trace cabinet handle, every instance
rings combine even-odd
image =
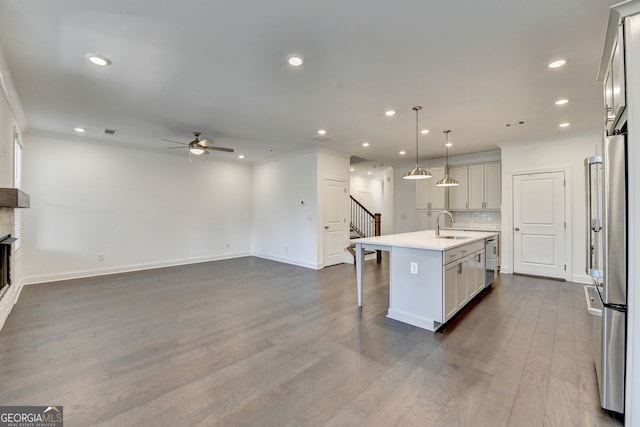
[[[486,202],[482,202],[482,208],[486,208]]]
[[[459,275],[462,274],[462,263],[461,263],[459,264],[458,265],[458,270],[457,274]]]
[[[427,207],[430,211],[431,209],[431,203],[430,201],[427,205]]]
[[[461,250],[461,254],[462,253],[464,254],[468,252],[465,250]]]
[[[466,206],[467,210],[469,208],[469,204],[467,201]]]
[[[478,258],[477,261],[479,263],[481,263],[481,254],[478,254],[477,257]]]

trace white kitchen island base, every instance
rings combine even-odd
[[[363,248],[389,251],[390,265],[390,284],[388,317],[406,323],[435,332],[482,290],[485,286],[484,240],[496,234],[475,232],[455,233],[446,233],[459,238],[451,239],[435,236],[433,231],[416,232],[367,238],[356,241],[356,259],[358,303],[362,307],[362,286],[364,267]]]

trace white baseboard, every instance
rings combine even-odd
[[[570,281],[583,284],[593,284],[592,278],[589,276],[585,274],[573,274]]]
[[[280,257],[262,253],[253,253],[250,255],[257,257],[270,260],[284,263],[298,266],[312,269],[317,270],[321,269],[323,267],[322,264],[316,264],[304,262],[298,260],[287,258]]]
[[[249,256],[253,255],[248,252],[242,252],[238,253],[228,253],[219,255],[200,257],[195,257],[173,260],[169,260],[154,262],[111,267],[96,269],[91,269],[65,272],[33,276],[27,276],[22,279],[22,282],[27,285],[89,277],[108,275],[128,272],[145,270],[168,267],[214,261]]]

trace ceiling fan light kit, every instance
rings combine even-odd
[[[412,108],[416,113],[416,163],[415,167],[411,169],[404,174],[403,179],[413,180],[422,179],[427,179],[432,177],[429,171],[420,167],[419,164],[418,141],[419,132],[418,119],[418,112],[423,108],[420,106],[415,106]]]
[[[449,176],[448,153],[449,146],[451,146],[448,139],[451,130],[446,130],[442,132],[446,135],[446,141],[445,145],[446,149],[446,158],[445,173],[445,177],[437,182],[435,186],[442,187],[447,187],[458,186],[459,182]]]
[[[166,141],[176,143],[185,146],[189,149],[190,154],[198,156],[204,154],[209,154],[210,150],[213,151],[234,152],[234,149],[230,148],[213,146],[213,141],[205,138],[202,139],[198,138],[203,134],[200,132],[194,130],[193,134],[195,138],[192,142],[187,143],[165,139],[163,140]],[[183,147],[166,147],[169,149],[181,148]]]

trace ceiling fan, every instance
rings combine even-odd
[[[195,139],[188,143],[181,142],[167,139],[161,139],[164,141],[180,144],[183,146],[177,147],[165,147],[168,149],[181,149],[185,148],[185,147],[189,149],[190,154],[197,155],[208,154],[212,151],[234,152],[234,149],[230,148],[221,147],[213,146],[213,141],[206,138],[200,139],[202,133],[194,130],[193,134]]]

